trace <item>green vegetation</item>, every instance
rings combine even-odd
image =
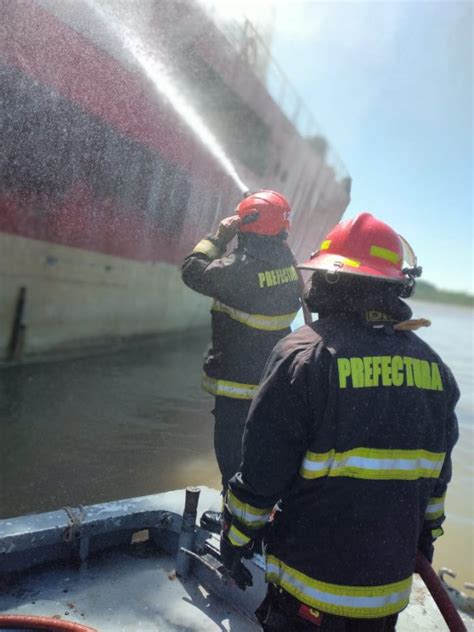
[[[446,303],[470,306],[474,307],[474,296],[467,293],[443,290],[438,289],[437,287],[430,283],[425,281],[417,281],[414,297],[416,299],[442,303]]]

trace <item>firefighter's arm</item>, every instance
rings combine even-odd
[[[278,344],[269,360],[257,394],[252,404],[247,421],[243,441],[243,460],[240,472],[231,479],[226,499],[225,518],[228,539],[235,546],[248,546],[252,540],[259,538],[272,513],[274,506],[289,488],[299,472],[315,423],[322,416],[326,403],[329,368],[329,353],[322,345],[308,348],[305,344],[302,349],[289,353],[285,351],[286,340],[291,340],[294,334]]]
[[[229,275],[228,269],[231,258],[222,259],[228,243],[232,240],[238,230],[239,224],[239,216],[232,216],[222,220],[216,233],[208,236],[198,242],[191,253],[185,259],[182,266],[182,279],[187,286],[199,293],[214,297],[217,289],[225,284]]]
[[[447,447],[446,454],[442,469],[433,492],[432,496],[429,500],[421,533],[419,539],[418,548],[428,560],[431,563],[433,557],[435,540],[443,534],[443,530],[442,525],[445,519],[445,501],[448,484],[451,479],[452,473],[452,461],[451,457],[452,451],[458,439],[459,433],[457,420],[455,412],[455,406],[459,398],[459,390],[453,376],[449,370],[448,372],[451,394],[448,407],[447,424]]]

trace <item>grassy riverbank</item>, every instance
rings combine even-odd
[[[432,302],[454,304],[474,307],[474,296],[466,293],[438,289],[436,286],[428,282],[420,280],[416,282],[416,288],[414,297],[419,300],[432,301]]]

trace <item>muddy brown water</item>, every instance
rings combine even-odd
[[[218,487],[220,479],[213,452],[212,398],[200,389],[202,359],[209,337],[208,330],[129,345],[86,356],[46,362],[36,362],[0,370],[0,518],[61,508],[66,505],[89,504],[154,493],[196,484]],[[458,408],[461,433],[454,455],[454,476],[448,493],[445,535],[437,544],[434,567],[449,566],[459,573],[454,585],[474,580],[474,511],[473,462],[474,445],[472,348],[466,341],[466,333],[472,321],[472,310],[419,302],[415,307],[415,316],[432,318],[433,327],[420,333],[438,351],[453,370],[464,394]]]
[[[218,486],[219,476],[213,453],[212,398],[200,389],[202,356],[206,346],[207,334],[176,336],[92,356],[45,363],[33,363],[0,371],[0,415],[1,421],[0,472],[0,518],[54,509],[66,505],[87,504],[154,493],[196,484]]]

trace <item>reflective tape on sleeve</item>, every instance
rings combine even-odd
[[[251,314],[228,306],[218,301],[213,302],[212,311],[224,313],[234,320],[249,327],[262,330],[273,331],[288,329],[295,317],[297,312],[273,316],[260,314]]]
[[[434,520],[440,517],[444,514],[444,505],[445,495],[439,497],[433,497],[429,499],[428,505],[425,514],[425,520]]]
[[[274,556],[268,554],[266,564],[266,581],[276,583],[303,603],[327,613],[348,617],[363,618],[375,618],[382,617],[399,612],[408,605],[412,581],[412,576],[398,582],[384,585],[368,586],[347,586],[320,581],[305,574],[289,566]]]
[[[246,535],[239,530],[236,526],[232,524],[228,532],[227,531],[227,536],[232,545],[237,547],[244,546],[249,543],[251,538]]]
[[[332,450],[325,453],[316,453],[309,451],[307,451],[302,463],[300,471],[302,477],[310,479],[323,477],[328,475],[332,463],[333,463],[336,451]]]
[[[273,510],[273,506],[268,508],[258,508],[246,503],[241,502],[230,490],[227,495],[227,506],[232,515],[242,522],[244,524],[254,528],[258,528],[265,525],[268,521]]]
[[[218,396],[223,396],[231,398],[249,400],[253,398],[258,389],[258,385],[246,384],[225,380],[211,378],[204,373],[202,381],[202,385],[203,389],[212,394]]]
[[[444,461],[445,453],[436,453],[423,450],[388,450],[361,447],[337,454],[334,450],[324,453],[316,453],[309,451],[305,455],[299,472],[303,478],[312,479],[323,477],[337,477],[341,476],[364,479],[383,480],[416,480],[420,478],[438,478]]]
[[[218,258],[220,253],[218,247],[212,242],[208,239],[203,239],[197,243],[192,252],[194,253],[198,253],[206,255],[211,260]]]

